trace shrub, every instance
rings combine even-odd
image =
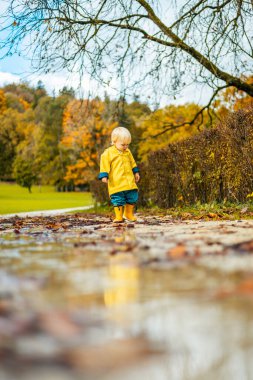
[[[205,203],[216,201],[220,202],[225,200],[243,202],[253,189],[253,108],[239,110],[231,114],[213,129],[206,130],[188,139],[169,145],[163,149],[150,153],[147,162],[142,165],[140,188],[140,203],[144,206],[155,204],[162,208],[172,207],[182,203],[191,204],[198,202]]]

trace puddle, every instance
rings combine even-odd
[[[221,226],[213,223],[171,225],[137,225],[133,228],[113,228],[107,224],[75,227],[56,232],[24,226],[19,234],[7,231],[0,235],[0,378],[6,380],[16,379],[25,380],[68,380],[73,379],[132,380],[144,378],[151,380],[195,380],[210,379],[249,380],[253,378],[253,264],[252,253],[236,253],[234,245],[249,240],[253,224],[247,221],[240,224],[240,232],[232,222]],[[223,231],[224,225],[233,232],[228,234]]]

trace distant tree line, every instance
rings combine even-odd
[[[104,99],[95,98],[90,100],[76,99],[74,90],[64,87],[57,96],[49,96],[41,82],[35,87],[31,87],[26,83],[6,85],[0,89],[0,181],[15,181],[31,190],[32,184],[48,184],[53,185],[60,191],[73,189],[77,186],[84,187],[89,185],[89,181],[95,178],[99,169],[99,158],[101,151],[110,145],[110,135],[112,128],[119,124],[127,127],[137,139],[140,134],[135,121],[135,115],[145,115],[151,112],[148,106],[136,100],[129,104],[122,99],[112,100],[105,94]],[[137,153],[137,144],[133,144],[132,149]]]

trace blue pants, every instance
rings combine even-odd
[[[118,206],[123,206],[126,204],[134,204],[137,202],[138,198],[138,190],[134,189],[132,190],[128,190],[115,193],[110,196],[112,205],[115,207]]]

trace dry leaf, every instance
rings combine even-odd
[[[248,294],[253,295],[253,278],[251,278],[246,280],[242,282],[241,282],[237,288],[237,292],[245,294]]]
[[[167,257],[170,259],[179,259],[186,256],[187,254],[186,248],[184,244],[180,243],[178,245],[170,249],[167,253]]]
[[[208,215],[208,217],[213,218],[214,218],[218,217],[218,215],[214,213],[209,212]]]

